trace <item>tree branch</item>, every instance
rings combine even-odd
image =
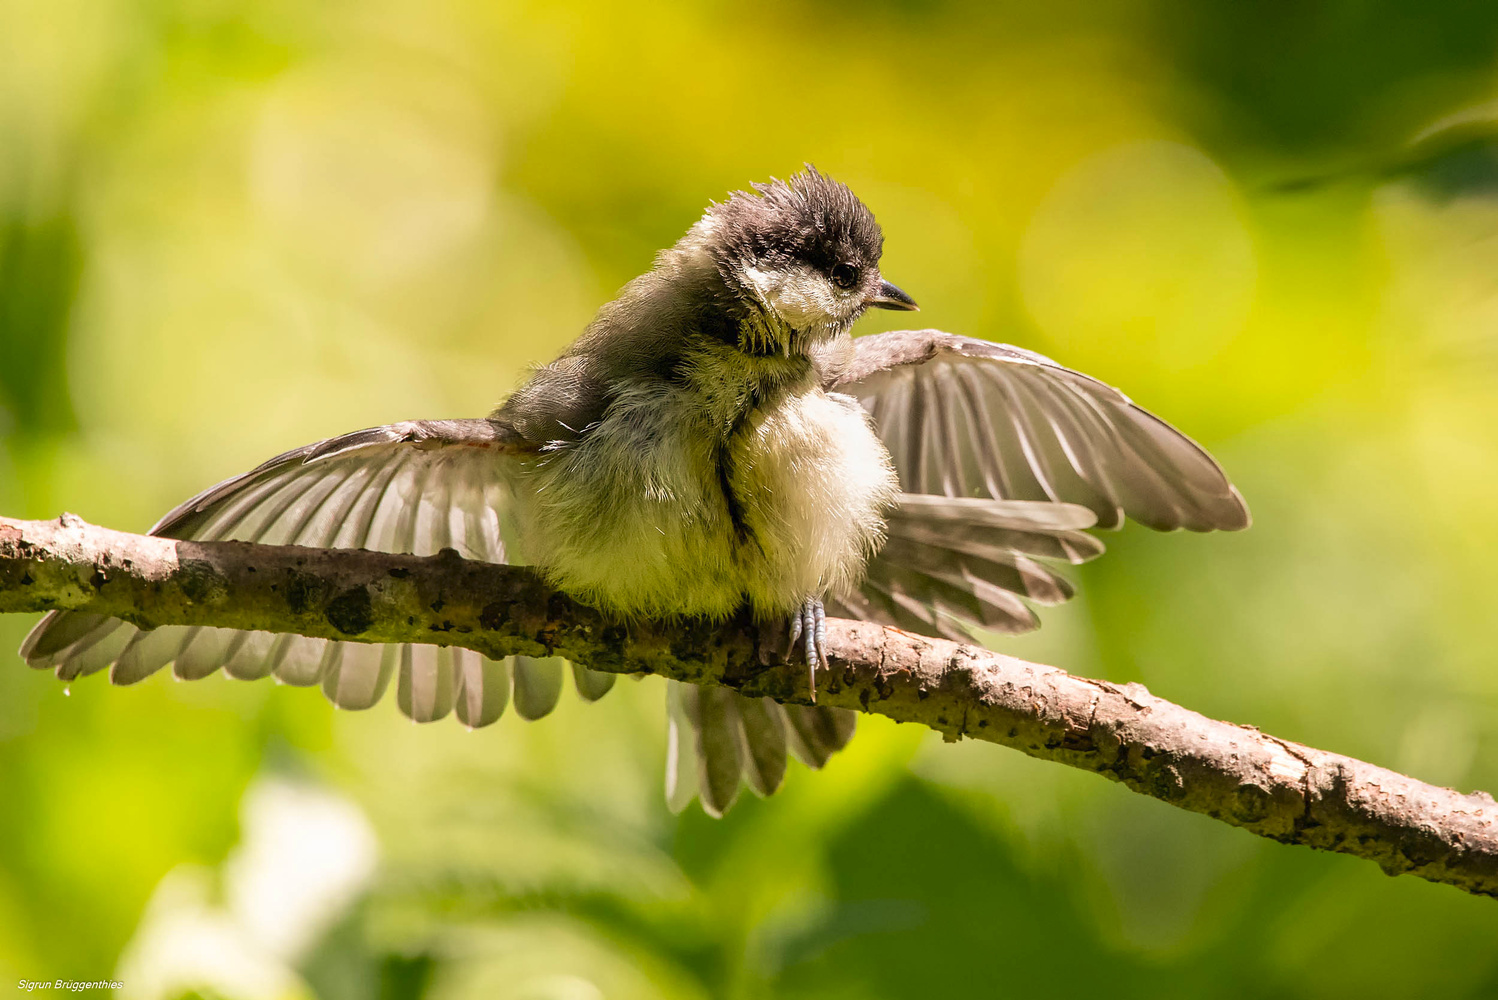
[[[1364,857],[1391,874],[1407,873],[1483,895],[1498,896],[1498,804],[1484,792],[1464,795],[1359,761],[1269,736],[1256,729],[1215,721],[1154,696],[1142,687],[1090,680],[986,650],[854,621],[828,620],[829,669],[819,682],[818,702],[929,726],[950,741],[974,737],[1103,775],[1134,790],[1275,840]],[[699,684],[724,684],[748,695],[807,703],[805,667],[780,663],[779,634],[764,641],[747,616],[730,622],[620,623],[549,588],[527,569],[466,561],[449,550],[431,557],[224,542],[188,542],[109,531],[66,514],[55,523],[0,519],[0,613],[71,609],[120,617],[139,626],[208,625],[369,642],[421,642],[464,646],[494,658],[513,654],[558,655],[601,671],[651,673]]]

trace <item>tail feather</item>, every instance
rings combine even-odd
[[[787,765],[787,752],[786,723],[782,706],[771,700],[747,698],[736,695],[743,736],[743,773],[751,789],[761,797],[773,794],[782,783]]]

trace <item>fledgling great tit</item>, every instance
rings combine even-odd
[[[867,308],[915,309],[914,301],[880,274],[883,235],[872,214],[849,189],[812,169],[715,203],[647,273],[630,282],[558,359],[538,370],[487,419],[403,422],[342,435],[289,452],[188,500],[153,528],[154,535],[430,554],[450,546],[468,558],[532,565],[564,593],[622,617],[729,616],[747,604],[760,619],[789,621],[814,671],[822,661],[823,611],[964,640],[973,628],[1021,633],[1039,624],[1026,601],[1048,606],[1070,598],[1070,584],[1040,559],[1082,563],[1103,551],[1087,527],[1117,528],[1127,515],[1155,529],[1243,529],[1250,519],[1241,497],[1206,451],[1108,386],[1025,350],[925,329],[852,339],[848,330]],[[516,656],[500,663],[454,646],[367,644],[214,628],[163,627],[148,632],[103,616],[54,611],[25,640],[24,658],[66,680],[110,666],[114,683],[134,683],[169,663],[184,680],[214,673],[314,685],[342,708],[369,708],[395,678],[401,712],[420,722],[453,713],[470,728],[494,723],[509,702],[528,720],[547,714],[559,699],[564,663]],[[679,809],[696,793],[713,815],[732,804],[742,781],[766,795],[781,783],[789,750],[815,768],[852,736],[852,714],[672,682],[668,798]],[[589,701],[604,695],[615,677],[572,666],[578,692]]]

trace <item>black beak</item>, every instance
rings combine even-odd
[[[909,311],[918,311],[919,307],[916,303],[907,293],[888,281],[881,281],[877,294],[866,300],[867,305],[883,309]]]

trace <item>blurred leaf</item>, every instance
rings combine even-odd
[[[1498,8],[1456,0],[1240,4],[1170,0],[761,4],[447,1],[304,5],[283,0],[58,0],[0,8],[0,503],[39,517],[64,509],[136,529],[192,492],[307,440],[393,419],[481,414],[577,334],[597,307],[726,192],[811,161],[859,190],[885,227],[887,272],[922,302],[921,323],[1028,346],[1107,379],[1219,455],[1255,510],[1255,528],[1234,536],[1161,536],[1129,528],[1077,574],[1081,597],[1003,650],[1116,681],[1138,680],[1190,707],[1463,787],[1498,787],[1498,673],[1492,670],[1492,567],[1498,563],[1498,223],[1490,100],[1498,46]],[[320,997],[657,997],[1029,995],[1056,991],[1166,997],[1492,997],[1498,990],[1491,905],[1341,858],[1285,849],[988,745],[950,746],[876,719],[821,773],[793,767],[780,794],[741,802],[722,822],[663,808],[663,694],[657,682],[622,683],[594,706],[566,696],[553,717],[472,732],[399,720],[391,706],[340,714],[306,690],[161,676],[124,690],[90,677],[64,690],[10,658],[0,684],[0,969],[87,975],[111,970],[165,876],[187,864],[217,871],[240,839],[240,800],[257,773],[289,770],[333,785],[367,814],[383,859],[372,885],[297,967]],[[1258,179],[1325,175],[1352,178],[1271,197]],[[5,619],[0,639],[14,649],[28,622]],[[866,318],[868,332],[910,317]]]
[[[36,220],[23,211],[0,212],[0,434],[11,424],[18,433],[30,436],[68,432],[77,426],[70,398],[67,369],[68,325],[80,277],[83,250],[72,218],[56,213]]]

